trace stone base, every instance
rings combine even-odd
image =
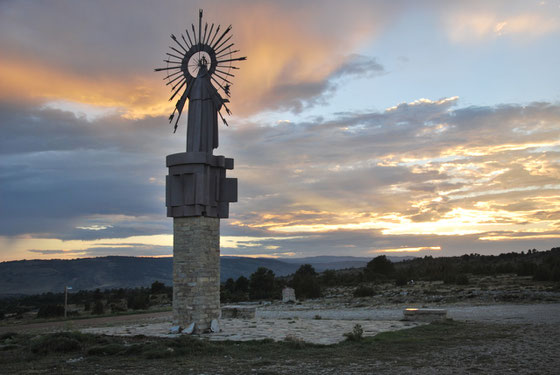
[[[445,320],[447,317],[447,310],[441,309],[424,309],[412,308],[408,308],[403,311],[404,316],[404,320],[411,321],[431,322],[436,321]]]
[[[220,318],[220,273],[219,218],[205,217],[188,217],[174,218],[173,282],[173,325],[184,329],[194,323],[194,333],[206,332],[210,330],[212,321]]]

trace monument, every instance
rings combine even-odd
[[[194,333],[218,329],[217,323],[220,313],[220,218],[229,218],[229,202],[237,202],[237,178],[226,178],[226,170],[232,170],[234,166],[233,159],[214,155],[213,150],[218,147],[218,115],[224,124],[228,125],[221,112],[222,108],[231,115],[228,105],[230,93],[232,71],[238,69],[233,63],[247,58],[234,56],[238,50],[232,50],[231,35],[231,26],[220,32],[220,26],[202,24],[203,12],[199,10],[198,29],[192,23],[191,32],[187,29],[180,39],[171,34],[175,46],[169,46],[173,53],[167,53],[166,66],[154,70],[167,72],[167,85],[172,85],[172,100],[181,93],[169,120],[171,124],[176,115],[174,127],[175,132],[184,107],[188,101],[186,152],[168,155],[166,161],[169,172],[166,178],[166,197],[167,217],[173,217],[174,236],[173,245],[173,325]]]

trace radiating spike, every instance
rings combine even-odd
[[[238,57],[240,58],[235,58],[224,60],[217,61],[218,64],[227,62],[236,61],[244,61],[248,58],[244,57]]]
[[[192,27],[193,37],[195,41],[195,45],[198,45],[198,41],[196,39],[196,32],[194,24],[191,24]]]
[[[214,27],[214,23],[213,22],[210,28],[210,31],[209,31],[207,39],[204,41],[206,45],[207,43],[208,45],[208,42],[210,38]]]
[[[204,34],[202,41],[204,43],[206,39],[208,27],[208,23],[205,23]]]
[[[183,77],[185,76],[178,76],[173,79],[167,82],[166,85],[170,85],[171,84],[178,79],[182,78],[181,77],[185,78]]]
[[[218,69],[215,69],[215,71],[228,76],[234,77],[236,76],[232,74],[227,72],[222,71]]]
[[[162,60],[165,62],[169,64],[176,64],[181,65],[181,62],[177,62],[168,60]]]
[[[224,102],[223,106],[228,114],[229,115],[231,116],[232,113],[231,112],[228,107],[227,107],[225,103]]]
[[[173,67],[159,68],[155,68],[154,71],[160,71],[167,70],[176,69],[180,69],[181,67],[179,66],[177,67]]]
[[[224,118],[221,113],[221,111],[218,111],[218,113],[223,122],[226,126],[229,126],[227,122]]]
[[[230,43],[229,45],[223,48],[218,52],[217,51],[216,55],[222,54],[225,51],[230,48],[234,45],[234,43]],[[228,53],[223,54],[226,55],[228,54]],[[232,54],[230,51],[229,54],[231,54]]]
[[[226,90],[212,75],[211,78],[222,90],[223,91],[225,92],[228,97],[230,96],[226,91]]]
[[[178,50],[173,47],[170,46],[170,48],[176,52],[180,55],[183,56],[181,57],[179,58],[182,59],[182,57],[186,56],[185,55],[184,53]]]
[[[225,39],[217,46],[216,47],[214,50],[218,50],[231,39],[233,35],[231,35]]]
[[[186,54],[187,50],[188,49],[184,49],[186,48],[184,47],[183,46],[177,39],[174,34],[171,34],[171,38],[185,51]]]
[[[226,52],[220,55],[216,54],[216,57],[217,59],[222,58],[228,55],[232,55],[236,53],[240,52],[240,50],[233,50],[235,51]]]
[[[191,39],[190,36],[188,29],[185,29],[186,34],[189,41],[191,45],[190,47],[191,49],[194,45],[194,44]],[[193,37],[194,39],[194,36]]]
[[[219,26],[217,27],[214,35],[210,41],[209,45],[212,45],[220,29],[221,25],[217,25]]]
[[[218,73],[214,72],[215,75],[224,81],[230,84],[232,84],[232,82],[231,82],[225,78],[223,77]]]
[[[182,83],[173,94],[169,100],[169,101],[173,100],[173,99],[186,83],[186,79],[185,82]]]
[[[184,81],[180,80],[178,83],[173,86],[171,90],[175,90],[176,87]],[[183,79],[184,79],[186,80],[184,76],[183,75]]]
[[[176,58],[180,60],[184,59],[182,58],[184,57],[177,56],[173,54],[169,53],[166,53],[166,55]]]
[[[201,9],[199,9],[199,25],[198,29],[199,29],[198,43],[201,44],[202,42],[201,34],[202,24],[203,10]]]
[[[163,78],[163,80],[168,79],[176,75],[181,73],[183,71],[179,71],[175,72]]]
[[[235,70],[239,70],[240,68],[233,66],[230,65],[230,66],[227,67]]]
[[[212,46],[212,47],[215,51],[216,44],[217,46],[223,38],[232,28],[231,24],[224,32],[220,37]]]
[[[190,49],[191,47],[185,38],[183,34],[181,34],[181,37],[185,43],[185,44],[187,47],[187,49]]]

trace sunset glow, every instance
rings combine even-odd
[[[276,258],[327,255],[375,256],[384,253],[396,255],[437,256],[549,249],[560,245],[560,120],[559,71],[560,7],[554,2],[513,1],[428,3],[350,2],[236,2],[205,2],[205,15],[211,23],[232,24],[237,46],[248,59],[233,79],[229,127],[220,126],[220,146],[214,153],[235,158],[232,176],[239,179],[239,202],[230,205],[230,218],[221,222],[221,255]],[[170,256],[173,250],[172,220],[165,216],[165,155],[184,151],[186,120],[182,118],[175,135],[167,118],[173,107],[163,75],[154,72],[167,48],[170,33],[178,33],[197,18],[199,1],[169,2],[162,8],[126,0],[115,2],[4,2],[0,4],[0,110],[2,133],[0,144],[0,260],[71,258],[113,255]]]

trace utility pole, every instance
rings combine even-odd
[[[68,303],[67,305],[68,295],[68,290],[70,290],[73,288],[69,286],[65,286],[65,294],[64,311],[64,317],[66,320],[67,316],[67,309]]]

